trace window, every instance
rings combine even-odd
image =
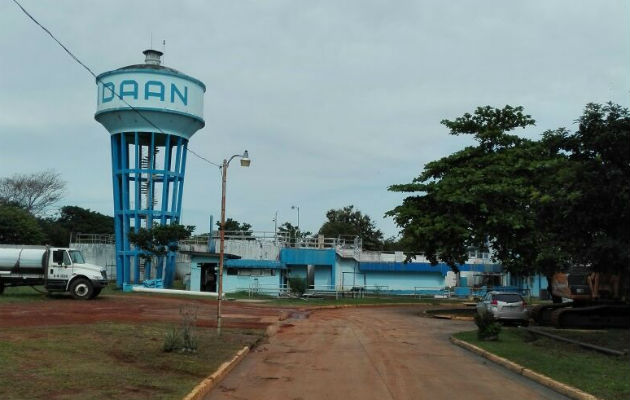
[[[67,252],[64,251],[63,260],[63,264],[66,265],[72,265],[72,261],[70,257]]]
[[[227,268],[227,275],[233,276],[238,275],[238,270],[235,268]]]
[[[70,257],[74,263],[83,264],[85,263],[85,261],[80,251],[76,250],[71,250],[69,251]]]
[[[496,300],[503,302],[510,303],[517,303],[522,301],[522,297],[518,294],[499,294],[497,295],[496,296]]]

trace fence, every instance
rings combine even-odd
[[[451,293],[449,289],[445,288],[418,287],[414,287],[414,291],[413,293],[414,297],[421,298],[451,298]]]

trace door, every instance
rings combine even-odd
[[[310,289],[314,289],[315,281],[315,266],[313,265],[307,265],[307,288]]]
[[[68,280],[72,274],[72,261],[67,251],[63,249],[56,249],[58,250],[53,250],[47,267],[47,272],[46,289],[51,290],[58,290],[65,291]]]
[[[200,290],[207,292],[217,292],[217,279],[216,264],[207,263],[203,263],[201,266],[201,279]]]

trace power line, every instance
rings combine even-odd
[[[96,80],[97,86],[100,80],[96,74],[76,56],[44,26],[23,7],[17,0],[12,0],[23,12],[27,16],[37,25],[43,30],[60,46],[61,46],[68,55],[91,74]],[[166,134],[165,132],[144,115],[143,115],[141,111],[137,109],[130,104],[112,88],[108,87],[111,92],[127,106],[141,117],[146,122],[161,133]],[[201,156],[189,148],[188,151],[205,162],[221,168],[221,165],[213,162],[204,157]]]
[[[97,78],[96,74],[88,67],[82,62],[62,43],[45,27],[34,18],[17,0],[13,0],[16,5],[36,24],[42,29],[56,42],[78,63],[84,68],[95,78]]]

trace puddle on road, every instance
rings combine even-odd
[[[294,311],[290,313],[289,312],[288,318],[293,319],[299,320],[308,319],[310,315],[310,311]]]

